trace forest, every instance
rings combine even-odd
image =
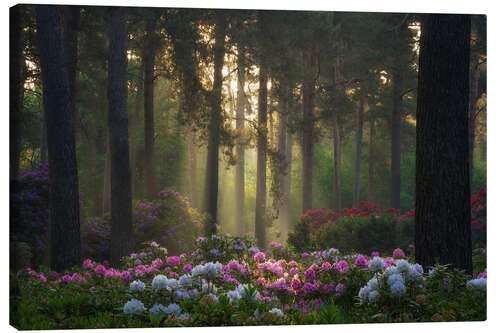
[[[251,10],[40,5],[18,5],[10,8],[9,82],[10,222],[10,324],[19,329],[333,324],[352,323],[446,321],[486,321],[486,15]]]

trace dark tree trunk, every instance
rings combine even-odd
[[[142,62],[139,70],[137,82],[137,90],[135,104],[135,108],[130,129],[130,160],[131,182],[131,188],[132,198],[134,197],[135,189],[136,172],[137,152],[137,134],[138,128],[140,121],[140,115],[142,110],[143,102],[143,90],[144,84],[143,79],[144,67]]]
[[[111,212],[111,160],[110,141],[109,134],[106,139],[106,148],[104,168],[103,187],[103,201],[102,210],[104,214]]]
[[[188,145],[189,145],[190,173],[190,189],[191,203],[192,207],[199,208],[198,197],[198,181],[197,172],[198,166],[197,159],[198,147],[196,141],[196,134],[192,128],[189,132],[189,141]]]
[[[317,64],[316,47],[316,43],[314,40],[311,44],[310,49],[303,51],[304,65],[305,63],[305,76],[303,84],[303,130],[302,153],[302,179],[303,185],[302,190],[303,212],[312,209],[312,189],[313,167],[313,147],[314,113],[315,77]]]
[[[109,42],[108,83],[108,101],[109,105],[108,118],[109,135],[110,139],[111,165],[111,216],[112,220],[111,241],[111,265],[118,266],[122,257],[129,254],[132,249],[132,205],[129,157],[127,97],[127,27],[124,7],[110,7]]]
[[[48,150],[50,170],[50,193],[49,197],[50,207],[50,265],[53,270],[60,272],[80,263],[80,229],[78,176],[72,115],[69,109],[69,95],[68,78],[64,63],[64,56],[59,9],[55,6],[45,5],[36,5],[36,12],[40,60],[42,76],[44,100],[46,109]]]
[[[356,151],[355,166],[355,170],[353,198],[353,206],[357,205],[360,199],[360,174],[361,160],[362,146],[363,126],[364,106],[364,102],[362,97],[359,102],[358,113],[358,117],[356,139]]]
[[[222,82],[223,80],[222,73],[225,51],[225,40],[227,23],[224,17],[221,17],[217,23],[215,30],[214,70],[214,80],[211,98],[211,108],[212,112],[209,125],[209,133],[207,153],[205,193],[204,197],[205,205],[205,210],[210,216],[207,222],[205,232],[208,236],[216,233],[219,172],[219,154],[220,128],[222,125],[222,110],[221,106],[222,98]]]
[[[470,171],[470,179],[471,189],[474,190],[473,185],[474,158],[474,150],[476,119],[476,103],[479,97],[478,95],[479,85],[479,52],[474,52],[471,57],[470,70],[470,87],[469,110],[469,141],[470,149],[469,147]]]
[[[41,114],[42,122],[41,126],[40,147],[40,162],[43,163],[47,163],[47,126],[46,122],[45,107],[43,106],[43,102],[42,100],[41,110]]]
[[[236,147],[236,153],[237,163],[235,169],[235,188],[237,224],[238,235],[242,236],[246,234],[245,213],[245,148],[241,138]],[[244,56],[242,48],[238,48],[238,65],[237,69],[238,73],[238,83],[237,85],[238,89],[236,115],[236,129],[239,134],[242,135],[245,127],[245,104],[246,98],[244,90],[245,78],[245,71]]]
[[[370,203],[374,203],[374,174],[375,152],[375,119],[372,114],[370,121],[370,131],[369,152],[369,156],[368,179],[368,200]]]
[[[19,172],[19,168],[21,148],[21,136],[24,89],[24,58],[23,54],[24,42],[24,38],[22,28],[23,13],[22,12],[22,5],[18,5],[11,8],[9,13],[10,27],[9,43],[10,49],[10,84],[9,97],[10,133],[9,137],[10,145],[10,178],[17,178]]]
[[[76,131],[76,125],[78,117],[76,110],[76,76],[77,70],[78,48],[78,32],[80,20],[80,6],[61,6],[63,15],[63,38],[65,62],[68,76],[68,80],[70,99],[70,111],[73,117],[73,124]]]
[[[472,262],[470,194],[468,129],[470,36],[471,20],[469,15],[437,15],[426,15],[423,22],[420,49],[417,109],[416,152],[416,198],[415,237],[416,261],[425,267],[432,266],[437,259],[440,264],[449,264],[453,267],[463,269],[468,273],[472,273]]]
[[[145,46],[143,54],[144,68],[144,106],[145,150],[144,173],[146,185],[146,196],[149,200],[153,200],[156,194],[155,183],[155,162],[154,139],[154,57],[155,52],[154,37],[154,24],[150,23],[147,28]]]
[[[255,226],[255,234],[257,242],[257,246],[262,249],[266,247],[266,197],[267,193],[266,184],[266,174],[267,156],[266,152],[267,144],[267,80],[268,76],[267,69],[264,62],[262,58],[259,71],[259,85],[258,108],[258,122],[257,145],[257,158],[256,203]]]
[[[402,101],[401,97],[402,69],[401,58],[398,52],[395,57],[395,64],[393,78],[393,106],[391,130],[391,207],[398,209],[400,208],[400,198],[401,176],[400,159],[401,161],[401,111]]]

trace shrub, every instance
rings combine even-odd
[[[189,251],[200,234],[206,217],[201,214],[194,208],[190,206],[189,199],[172,190],[159,192],[156,198],[152,201],[141,201],[136,204],[133,213],[133,230],[134,250],[138,250],[144,242],[153,241],[167,248],[173,254],[178,254]],[[100,260],[108,258],[112,222],[108,215],[101,217],[93,217],[82,225],[82,248],[84,256]]]

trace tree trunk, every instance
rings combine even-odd
[[[191,203],[192,207],[199,208],[198,197],[198,183],[197,170],[198,168],[197,163],[197,159],[198,147],[196,141],[196,134],[193,129],[189,129],[189,134],[188,141],[189,139],[188,147],[189,151],[190,167],[190,189]]]
[[[370,121],[370,131],[369,154],[369,159],[368,180],[368,202],[374,203],[374,174],[375,152],[375,119],[372,114]]]
[[[127,27],[124,7],[111,7],[110,12],[109,37],[108,90],[109,109],[108,113],[109,141],[111,156],[111,215],[112,219],[111,240],[111,265],[118,266],[122,257],[130,253],[132,249],[132,202],[129,158],[127,96]]]
[[[400,198],[401,176],[400,159],[401,161],[401,108],[402,102],[401,98],[402,68],[401,57],[398,51],[395,57],[395,64],[393,76],[393,106],[391,130],[391,207],[398,209],[400,208]]]
[[[9,95],[10,133],[9,137],[10,145],[10,178],[17,178],[19,173],[19,168],[21,148],[22,139],[21,135],[24,92],[24,58],[23,54],[24,42],[24,35],[22,29],[22,19],[23,21],[22,5],[18,5],[11,8],[9,13],[10,17],[10,31],[9,42],[10,46],[9,50],[10,54],[10,86]]]
[[[340,173],[341,161],[341,144],[340,129],[337,112],[334,112],[333,117],[333,147],[334,152],[333,156],[334,162],[334,173],[333,204],[333,208],[337,213],[341,214],[341,177]]]
[[[211,108],[212,112],[209,125],[209,136],[208,140],[205,187],[205,192],[204,199],[205,203],[204,207],[206,212],[210,215],[207,221],[205,231],[206,235],[215,234],[217,225],[217,211],[219,172],[219,154],[220,128],[222,125],[222,109],[221,105],[222,99],[222,84],[223,78],[222,73],[225,51],[225,40],[227,23],[225,17],[221,16],[215,28],[214,70],[214,79],[211,97]]]
[[[470,87],[469,110],[469,143],[470,175],[470,179],[471,189],[474,190],[473,185],[474,157],[475,130],[476,124],[475,119],[476,109],[476,103],[478,98],[479,82],[479,53],[474,51],[471,58],[470,67]]]
[[[45,5],[36,5],[36,12],[37,28],[39,43],[39,50],[43,87],[44,101],[46,108],[48,149],[50,170],[50,192],[49,196],[50,208],[50,265],[53,270],[60,272],[81,263],[80,252],[80,232],[78,176],[72,115],[69,109],[69,93],[68,78],[64,63],[64,56],[59,9],[55,6]]]
[[[143,90],[144,84],[143,80],[144,66],[142,62],[138,74],[137,85],[137,89],[134,114],[132,119],[132,123],[130,127],[130,160],[131,182],[131,188],[132,198],[134,198],[135,190],[136,171],[137,153],[137,134],[138,128],[140,121],[141,108],[143,105]]]
[[[280,186],[280,191],[283,197],[279,215],[279,222],[280,232],[285,241],[289,226],[289,207],[290,175],[289,175],[291,164],[291,148],[291,138],[288,127],[288,121],[290,112],[291,96],[290,95],[291,89],[286,89],[286,97],[281,102],[282,106],[282,110],[279,114],[278,146],[278,150],[283,156],[285,160],[284,162],[286,166],[284,172],[278,176],[281,178],[279,182]]]
[[[236,153],[237,163],[235,169],[235,188],[237,224],[238,235],[242,236],[246,234],[245,214],[245,147],[242,141],[241,137],[236,146]],[[245,102],[246,98],[244,90],[245,78],[245,71],[244,56],[242,48],[238,48],[238,65],[237,69],[238,73],[238,85],[237,83],[238,91],[237,98],[236,121],[236,129],[240,136],[244,134],[243,132],[245,127]]]
[[[267,81],[268,75],[266,66],[264,65],[263,56],[262,57],[259,72],[259,85],[258,108],[258,122],[257,145],[257,167],[256,202],[255,227],[255,234],[257,242],[257,246],[262,249],[266,247],[266,197],[267,193],[266,184],[266,174],[267,156],[266,152],[267,144]]]
[[[103,203],[102,210],[103,214],[111,212],[111,158],[110,143],[110,139],[109,134],[106,139],[106,151],[104,168],[103,191]]]
[[[364,102],[362,97],[359,102],[358,113],[358,117],[356,139],[356,149],[355,168],[354,187],[353,202],[353,206],[357,205],[360,199],[360,174],[362,146],[363,126],[364,106]]]
[[[46,163],[47,163],[47,127],[46,121],[45,108],[42,100],[41,110],[41,114],[42,122],[41,126],[40,147],[40,162],[45,164]]]
[[[145,152],[144,171],[146,186],[146,196],[148,200],[153,200],[156,194],[155,183],[155,163],[154,140],[154,58],[155,48],[153,35],[154,33],[154,24],[149,23],[147,28],[145,46],[143,54],[144,68],[144,111],[145,145]]]
[[[448,264],[472,274],[472,258],[469,163],[469,135],[468,130],[470,34],[471,20],[469,15],[434,14],[424,16],[420,46],[417,110],[416,149],[416,194],[415,239],[416,261],[425,267],[432,266],[437,259],[440,264]]]
[[[61,6],[63,14],[63,40],[64,48],[65,64],[68,76],[68,80],[70,99],[70,111],[73,117],[73,123],[76,132],[76,125],[78,117],[76,110],[76,76],[77,70],[78,48],[78,32],[80,20],[80,6]]]
[[[317,63],[316,48],[316,42],[312,41],[310,49],[303,51],[304,65],[305,63],[305,76],[303,84],[303,122],[302,161],[302,176],[303,186],[302,190],[303,212],[312,209],[312,189],[313,167],[313,150],[314,110],[315,79]]]

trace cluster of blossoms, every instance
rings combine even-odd
[[[386,266],[385,261],[379,257],[374,257],[369,263],[367,268],[371,271],[376,273],[368,282],[365,286],[361,288],[358,294],[361,304],[366,303],[374,303],[378,301],[382,294],[395,298],[400,298],[406,295],[409,290],[415,291],[419,291],[423,290],[424,276],[422,266],[418,264],[411,264],[403,259],[397,260],[394,265]]]

